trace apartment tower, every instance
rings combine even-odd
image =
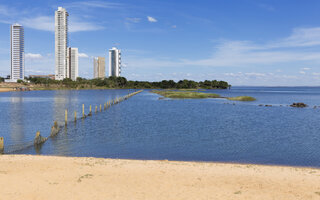
[[[12,25],[11,26],[11,80],[9,81],[15,82],[20,79],[20,80],[24,80],[25,66],[24,44],[24,27],[18,24],[14,24]]]
[[[58,6],[58,9],[55,13],[55,79],[58,80],[62,80],[69,77],[68,75],[70,70],[68,68],[68,63],[67,59],[68,49],[67,50],[68,42],[68,13],[65,8],[59,7]]]
[[[73,81],[77,81],[76,80],[78,76],[78,48],[74,48],[70,47],[68,49],[67,63],[68,63],[67,69],[68,67],[68,72],[67,77],[72,79]]]
[[[105,57],[94,57],[93,61],[94,67],[94,78],[105,78]]]
[[[121,50],[118,49],[114,47],[113,48],[109,50],[109,77],[112,76],[119,77],[121,74]]]

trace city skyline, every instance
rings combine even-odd
[[[105,55],[109,46],[115,46],[121,49],[126,56],[123,63],[123,71],[122,75],[131,80],[141,80],[156,81],[164,79],[170,79],[177,80],[184,79],[197,80],[214,79],[227,81],[233,85],[283,85],[287,86],[304,85],[320,85],[320,38],[320,26],[316,20],[320,6],[317,1],[311,0],[307,5],[297,1],[268,1],[262,0],[258,2],[251,0],[235,1],[231,4],[219,1],[206,1],[199,2],[187,0],[182,5],[167,0],[161,1],[147,1],[137,0],[134,5],[129,1],[68,1],[60,2],[52,0],[44,2],[33,0],[27,2],[16,0],[9,2],[0,1],[0,76],[10,75],[10,45],[8,29],[9,25],[17,22],[25,26],[26,38],[26,74],[52,74],[55,65],[54,54],[54,11],[60,6],[66,8],[70,14],[70,30],[72,46],[77,46],[79,50],[79,76],[87,78],[92,77],[92,58],[96,55]]]

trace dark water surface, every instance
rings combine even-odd
[[[39,130],[43,136],[48,136],[54,120],[58,120],[62,125],[64,120],[64,109],[69,109],[69,121],[72,121],[74,110],[81,114],[81,105],[85,104],[87,114],[89,105],[102,105],[110,99],[126,95],[129,90],[92,90],[70,91],[41,91],[0,93],[0,134],[5,140],[5,152],[9,153],[58,155],[71,156],[87,156],[113,158],[181,160],[192,161],[214,161],[305,166],[320,167],[320,108],[312,109],[315,105],[320,106],[320,88],[314,87],[300,87],[296,88],[284,87],[234,87],[230,90],[210,90],[206,91],[228,96],[248,95],[259,99],[254,102],[233,102],[223,99],[162,100],[158,100],[158,95],[145,91],[100,113],[96,114],[84,120],[79,119],[76,123],[70,122],[67,128],[62,130],[56,138],[50,139],[39,149],[35,149],[32,145],[26,148],[33,140],[35,133]],[[310,106],[307,108],[293,108],[286,106],[294,102],[304,102]],[[273,107],[262,107],[258,104],[271,104]]]

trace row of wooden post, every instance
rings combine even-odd
[[[129,94],[123,97],[118,98],[111,100],[104,104],[104,110],[105,110],[109,107],[120,102],[125,100],[143,91],[142,90],[132,93]],[[65,113],[65,125],[67,125],[68,121],[68,111],[66,108]],[[86,117],[85,112],[85,107],[83,103],[82,106],[82,118],[84,118]],[[90,105],[89,108],[89,112],[88,116],[92,116],[92,105]],[[74,115],[74,120],[76,123],[77,119],[77,113],[75,110]],[[95,106],[95,113],[99,112],[98,111],[98,106]],[[101,113],[102,111],[102,106],[100,103],[99,110]]]
[[[113,100],[111,100],[104,104],[104,110],[105,110],[113,105],[121,102],[122,101],[126,100],[131,97],[143,91],[141,90],[129,94],[123,97],[117,98]],[[42,137],[39,130],[38,132],[37,130],[36,136],[34,140],[34,145],[39,145],[45,142],[48,138],[48,137]],[[51,132],[49,137],[52,137],[56,136],[60,130],[60,128],[57,121],[55,121],[53,126],[51,128]],[[4,138],[2,137],[0,137],[0,154],[4,153]],[[68,111],[66,108],[65,113],[65,126],[67,126],[68,120]],[[86,118],[85,111],[85,107],[83,103],[82,106],[82,117],[83,119]],[[92,108],[91,104],[89,108],[89,112],[88,116],[92,116]],[[77,113],[75,110],[74,115],[74,120],[76,123],[77,119]],[[98,109],[97,105],[96,107],[95,105],[95,113],[97,113]],[[102,111],[102,107],[101,103],[99,109],[101,113]]]

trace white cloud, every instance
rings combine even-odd
[[[50,55],[30,54],[29,52],[29,57],[33,57],[32,58],[26,59],[25,67],[26,75],[35,74],[54,74],[55,66],[54,56]],[[27,54],[26,55],[27,57]]]
[[[242,75],[242,73],[240,72],[238,73],[224,73],[225,76],[238,77]]]
[[[262,73],[248,72],[250,73],[243,73],[248,76],[259,77],[266,77],[266,74]]]
[[[20,23],[24,26],[30,28],[36,29],[39,30],[50,31],[54,31],[54,17],[48,16],[40,16],[38,17],[28,18],[24,18],[20,20]]]
[[[40,54],[26,53],[25,56],[26,59],[41,59],[44,57]]]
[[[129,67],[141,68],[148,69],[152,68],[175,67],[188,67],[192,68],[205,67],[263,67],[263,68],[279,66],[274,70],[279,73],[283,73],[287,70],[279,69],[280,65],[286,67],[300,65],[309,65],[299,70],[304,72],[309,70],[312,67],[320,64],[320,51],[317,49],[320,44],[314,48],[305,48],[315,45],[318,39],[314,36],[313,39],[307,39],[308,36],[296,37],[298,31],[296,28],[289,37],[275,41],[271,41],[261,44],[256,43],[249,41],[241,41],[223,40],[216,43],[214,52],[208,55],[207,58],[201,59],[171,58],[162,58],[156,57],[142,58],[139,55],[135,57],[131,56],[127,56],[126,59]],[[316,35],[317,33],[317,28],[311,28],[308,35]],[[247,74],[247,76],[253,75],[261,77],[266,75],[257,73],[255,74]],[[316,30],[313,34],[311,34],[312,30]],[[231,76],[236,74],[228,74]],[[302,41],[309,41],[307,42],[300,42]]]
[[[86,22],[79,19],[72,19],[71,17],[70,22],[69,31],[72,32],[89,31],[93,31],[100,30],[104,29],[104,27],[90,22]]]
[[[306,74],[306,72],[304,71],[299,71],[300,74]]]
[[[170,26],[175,29],[176,28],[178,27],[175,25]]]
[[[157,19],[153,18],[155,17],[147,16],[147,18],[149,22],[153,23],[157,22]]]
[[[274,74],[269,74],[252,72],[242,73],[243,72],[239,72],[237,73],[224,73],[223,75],[228,77],[239,78],[265,78],[269,76],[271,76]]]
[[[292,35],[287,38],[286,38],[281,41],[277,41],[278,44],[274,44],[275,47],[306,47],[320,45],[320,27],[315,27],[311,28],[298,28],[294,29]]]
[[[122,7],[125,5],[119,3],[115,3],[102,1],[82,1],[80,2],[73,2],[64,6],[67,8],[74,8],[87,9],[88,7],[95,8],[110,8],[110,9]]]
[[[38,16],[40,17],[28,18],[24,18],[20,20],[20,23],[24,25],[26,27],[35,29],[54,32],[55,29],[54,24],[54,17],[52,16]],[[70,17],[69,20],[69,32],[91,31],[92,31],[104,29],[104,27],[90,22],[82,21],[83,20],[76,18],[78,17]]]
[[[134,23],[139,23],[141,20],[141,18],[126,18],[126,21]]]
[[[260,47],[245,41],[228,41],[220,44],[210,58],[199,60],[184,60],[184,63],[190,65],[197,65],[218,67],[219,66],[237,66],[254,65],[258,64],[262,65],[280,63],[302,61],[316,61],[320,62],[320,52],[316,51],[312,52],[301,51],[279,50],[269,49],[264,46]]]
[[[309,71],[307,70],[311,70],[311,68],[305,67],[306,68],[302,68],[302,70]]]
[[[24,9],[20,9],[18,10],[14,8],[10,8],[2,5],[0,5],[0,23],[4,23],[9,24],[16,22],[21,24],[25,27],[34,29],[38,30],[49,31],[54,32],[55,27],[54,26],[54,12],[51,16],[43,15],[38,15],[34,16],[34,14],[30,10]],[[69,17],[69,32],[92,31],[104,29],[104,27],[96,23],[96,21],[88,21],[84,20],[85,16],[78,16],[74,14]],[[105,7],[113,5],[112,3],[101,2],[97,1],[93,1],[91,2],[77,2],[82,6],[87,6],[92,7],[96,6]]]
[[[320,76],[320,73],[318,73],[314,72],[314,73],[311,74],[315,76]]]
[[[294,29],[293,33],[289,37],[276,41],[268,42],[264,44],[258,44],[248,41],[220,41],[216,48],[216,50],[210,58],[199,60],[184,60],[185,64],[209,66],[234,66],[257,65],[262,65],[279,63],[298,62],[310,61],[320,63],[320,51],[314,50],[305,50],[306,47],[320,46],[320,26],[319,28],[299,29]]]
[[[89,56],[87,54],[83,53],[78,53],[78,57],[81,58],[88,58]]]

